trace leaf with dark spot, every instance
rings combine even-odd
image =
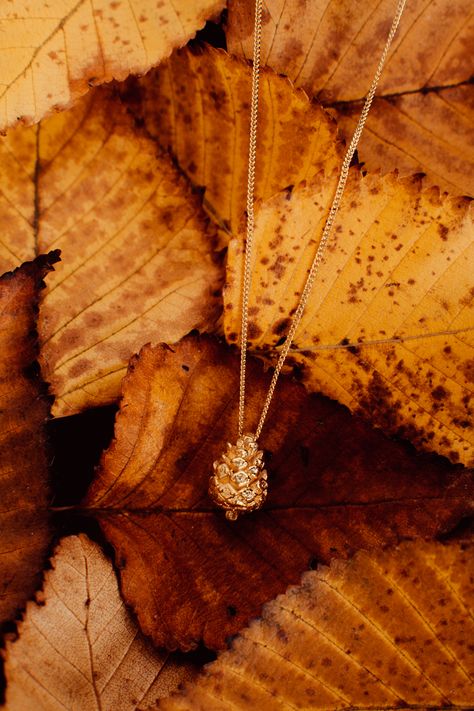
[[[143,73],[170,55],[174,48],[182,46],[211,18],[223,8],[224,0],[194,0],[191,5],[185,0],[161,0],[157,2],[124,2],[120,0],[88,2],[84,0],[50,0],[42,6],[24,4],[19,12],[15,6],[2,8],[1,50],[3,73],[0,99],[1,131],[15,123],[29,124],[36,123],[47,114],[66,108],[93,87],[113,79],[123,80],[131,73]]]
[[[308,389],[328,394],[389,433],[409,439],[421,449],[434,451],[470,466],[474,463],[474,425],[472,391],[472,351],[474,328],[474,296],[472,288],[472,264],[474,259],[473,214],[471,200],[441,194],[437,188],[425,188],[419,176],[401,179],[396,174],[363,176],[359,168],[351,168],[346,190],[289,355],[292,363],[300,367]],[[295,187],[289,204],[283,191],[257,207],[250,306],[258,309],[249,313],[249,346],[275,365],[281,340],[289,331],[288,315],[296,309],[323,230],[324,220],[333,198],[333,188],[318,181]],[[224,325],[228,340],[239,341],[244,237],[240,234],[229,243],[224,315]],[[299,256],[292,269],[269,287],[270,276],[261,259],[272,251],[272,260]],[[278,226],[282,240],[276,250],[270,249]],[[265,303],[269,289],[276,306]]]

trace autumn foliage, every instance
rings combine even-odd
[[[472,122],[474,104],[468,50],[474,35],[468,2],[408,2],[375,99],[316,283],[290,353],[260,440],[269,473],[269,496],[262,510],[231,523],[213,505],[206,491],[212,464],[235,434],[239,393],[239,352],[248,148],[253,4],[247,1],[140,1],[52,2],[36,7],[6,2],[1,10],[0,172],[0,556],[5,708],[14,711],[224,710],[470,708],[474,706],[472,515],[474,498],[474,342]],[[255,429],[271,376],[328,215],[341,164],[395,9],[391,1],[346,4],[340,0],[285,1],[264,7],[256,186],[256,219],[249,327],[247,427]],[[53,432],[74,432],[88,452],[86,421],[95,412],[97,449],[78,472],[71,451],[58,475],[55,464],[70,444]]]

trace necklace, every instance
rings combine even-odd
[[[247,222],[242,295],[241,345],[238,438],[235,445],[227,442],[227,450],[214,464],[209,486],[209,495],[215,504],[225,510],[227,519],[236,520],[240,513],[247,513],[259,509],[265,501],[267,493],[267,474],[258,441],[273,397],[277,382],[312,290],[343,195],[349,172],[350,165],[360,139],[390,47],[399,24],[407,0],[399,0],[387,39],[354,133],[345,155],[335,193],[317,250],[308,274],[303,290],[274,370],[255,433],[245,433],[245,397],[249,299],[251,280],[251,260],[254,231],[254,197],[261,42],[263,0],[255,0],[255,14],[250,127],[247,194]]]

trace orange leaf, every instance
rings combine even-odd
[[[305,574],[302,583],[266,606],[261,620],[253,622],[234,642],[232,648],[207,667],[205,675],[181,695],[162,700],[156,708],[162,711],[220,711],[224,709],[275,711],[286,709],[363,710],[370,709],[400,711],[416,708],[431,709],[465,709],[474,707],[474,658],[473,647],[474,623],[469,613],[474,603],[471,542],[443,544],[418,541],[403,544],[397,549],[359,554],[349,562],[334,561],[329,567]]]
[[[223,0],[195,0],[191,4],[183,0],[163,0],[157,3],[150,0],[93,0],[51,0],[39,3],[18,5],[5,3],[0,11],[0,56],[2,60],[2,86],[0,92],[0,130],[20,121],[27,124],[35,123],[53,111],[66,108],[88,91],[90,87],[115,79],[123,79],[131,73],[143,73],[169,55],[173,49],[184,45],[205,23],[225,6]]]
[[[474,294],[471,265],[474,255],[472,210],[468,198],[451,198],[434,188],[424,190],[419,175],[401,180],[395,175],[364,175],[356,168],[352,170],[338,215],[290,354],[292,362],[303,368],[302,376],[308,388],[333,397],[390,433],[409,438],[418,447],[435,451],[470,466],[474,461],[474,431],[472,413]],[[288,331],[290,316],[295,310],[320,239],[333,194],[332,187],[315,182],[286,191],[262,204],[256,215],[249,334],[252,347],[273,362]],[[225,330],[229,341],[238,342],[240,326],[240,303],[243,236],[232,239],[229,248],[227,286],[225,293]]]
[[[208,499],[207,487],[212,465],[236,431],[239,369],[237,353],[209,338],[188,337],[175,346],[144,347],[139,356],[133,359],[124,386],[121,410],[116,422],[115,439],[105,455],[84,505],[96,516],[115,550],[124,598],[134,608],[143,631],[162,647],[190,649],[201,640],[210,648],[223,647],[226,639],[259,612],[262,604],[296,581],[308,564],[348,556],[360,547],[379,547],[407,536],[432,536],[449,529],[472,510],[474,483],[471,473],[451,466],[441,458],[417,456],[406,446],[394,443],[327,398],[307,395],[303,387],[284,378],[279,386],[277,399],[261,439],[269,471],[269,498],[263,510],[230,524]],[[247,428],[254,427],[269,382],[257,360],[249,359],[248,370]]]
[[[13,618],[33,593],[40,577],[50,536],[49,515],[46,510],[50,497],[47,468],[48,464],[44,426],[49,414],[49,398],[44,384],[39,378],[36,360],[38,353],[36,327],[39,292],[44,286],[43,279],[58,259],[58,254],[53,252],[0,277],[0,499],[3,505],[0,514],[1,528],[0,543],[0,622]]]

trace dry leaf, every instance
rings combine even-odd
[[[251,82],[251,70],[249,66],[220,50],[204,47],[197,51],[185,50],[176,53],[157,70],[131,84],[124,98],[145,124],[150,134],[173,153],[180,166],[195,185],[205,188],[205,204],[216,221],[227,230],[236,231],[240,225],[245,208],[247,180]],[[297,92],[288,81],[270,71],[263,71],[261,79],[259,107],[258,146],[255,193],[258,198],[267,198],[284,187],[312,177],[322,170],[329,176],[339,164],[341,145],[338,141],[335,123],[321,107],[311,103],[303,92]]]
[[[188,337],[175,346],[144,347],[132,363],[124,384],[123,398],[115,429],[115,440],[105,455],[84,505],[97,518],[116,552],[123,595],[136,612],[142,630],[160,646],[192,648],[201,638],[210,649],[224,646],[227,635],[236,633],[249,619],[259,613],[263,603],[299,580],[300,573],[314,562],[349,556],[358,548],[381,546],[407,536],[432,536],[451,528],[473,509],[474,481],[471,473],[434,456],[415,456],[411,448],[392,442],[327,398],[307,395],[302,385],[283,379],[261,441],[269,471],[269,497],[264,510],[231,523],[209,502],[207,487],[212,465],[236,432],[239,366],[236,352],[209,338]],[[251,359],[248,364],[248,430],[255,426],[269,380],[258,361]]]
[[[155,707],[163,711],[221,711],[228,709],[279,711],[286,709],[364,710],[373,709],[465,709],[474,707],[474,623],[470,612],[474,604],[472,542],[443,544],[417,541],[403,544],[397,549],[370,553],[362,552],[349,562],[334,561],[329,567],[305,574],[301,586],[290,590],[266,606],[262,620],[253,622],[234,642],[232,648],[207,667],[207,673],[182,695],[163,700]]]
[[[36,601],[28,604],[24,620],[18,626],[18,639],[7,642],[4,654],[7,683],[6,710],[11,711],[56,711],[61,709],[115,711],[132,711],[140,704],[148,705],[177,689],[181,682],[194,676],[191,665],[177,665],[166,652],[157,652],[139,631],[121,599],[112,566],[98,546],[83,535],[64,538],[56,550],[51,571],[46,572],[44,586]]]
[[[19,208],[2,213],[3,242],[11,253],[1,253],[8,266],[27,254],[60,246],[64,260],[49,283],[42,307],[39,329],[42,347],[41,362],[43,373],[57,399],[52,413],[57,415],[70,414],[86,407],[112,401],[118,394],[128,358],[148,340],[174,342],[193,328],[212,328],[220,303],[221,268],[214,263],[212,253],[214,233],[203,214],[200,203],[165,155],[157,156],[154,142],[139,135],[119,102],[101,90],[81,101],[73,110],[48,119],[35,128],[12,132],[2,141],[3,153],[9,155],[12,170],[2,173],[1,185],[4,201]],[[36,164],[29,158],[36,142],[38,151]]]
[[[292,81],[323,102],[356,100],[366,96],[396,10],[396,0],[370,0],[361,4],[343,0],[312,0],[303,6],[295,0],[278,0],[267,5],[263,19],[262,56],[263,63],[288,76]],[[449,86],[469,80],[472,71],[471,51],[474,28],[470,0],[458,0],[455,4],[442,0],[415,0],[406,4],[398,32],[394,39],[380,83],[379,93],[399,93],[429,87]],[[234,0],[229,5],[227,44],[231,53],[251,58],[253,46],[253,0]]]
[[[474,195],[474,174],[472,170],[474,159],[474,87],[470,84],[453,88],[376,99],[370,112],[359,148],[359,156],[366,168],[373,172],[380,170],[384,173],[396,168],[406,174],[421,171],[426,174],[427,181],[457,195]],[[335,113],[338,123],[346,138],[350,140],[361,110],[361,104],[340,105]]]
[[[32,4],[4,3],[0,11],[2,82],[0,92],[0,130],[20,121],[25,124],[35,123],[52,111],[66,108],[92,86],[115,79],[124,79],[131,73],[143,73],[171,54],[173,49],[184,45],[206,21],[223,8],[225,3],[221,0],[200,0],[190,3],[185,0],[153,2],[149,0],[106,1],[68,0],[45,0]]]
[[[0,499],[2,503],[0,514],[0,579],[0,623],[13,618],[33,593],[38,582],[49,541],[49,516],[46,510],[49,497],[48,468],[44,426],[49,414],[49,399],[46,388],[38,376],[36,359],[38,354],[36,326],[39,292],[44,286],[43,279],[58,259],[57,253],[51,253],[0,277]]]
[[[474,367],[472,353],[474,329],[472,270],[474,251],[472,220],[468,199],[447,197],[434,188],[424,191],[419,177],[400,180],[395,175],[362,177],[358,169],[353,169],[325,256],[295,340],[292,361],[303,368],[303,378],[309,389],[321,391],[365,416],[388,432],[406,437],[421,448],[432,450],[467,464],[474,463],[474,432],[471,401]],[[332,196],[332,189],[315,184],[282,193],[263,204],[257,214],[249,335],[252,348],[267,351],[282,343],[312,261]],[[228,285],[225,296],[225,327],[228,340],[236,343],[240,326],[240,275],[243,238],[234,238],[229,246]]]

